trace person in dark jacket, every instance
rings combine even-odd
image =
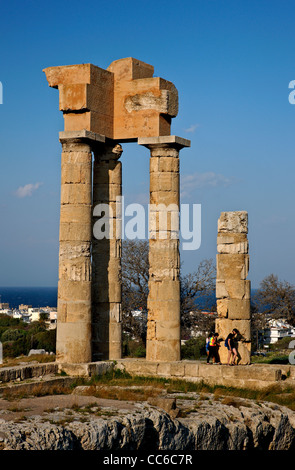
[[[232,331],[227,337],[225,341],[225,347],[227,347],[228,351],[228,357],[227,364],[230,365],[235,365],[235,361],[237,356],[237,347],[236,349],[235,339],[238,333],[238,331],[237,329],[233,329]]]

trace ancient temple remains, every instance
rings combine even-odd
[[[64,363],[81,363],[109,359],[120,359],[122,354],[121,269],[121,208],[118,204],[122,195],[122,182],[121,143],[136,142],[150,150],[149,264],[148,324],[147,329],[147,361],[180,361],[180,325],[179,186],[179,153],[182,148],[190,146],[190,141],[170,134],[171,120],[178,114],[178,94],[174,85],[169,81],[153,76],[154,67],[131,57],[114,62],[105,70],[91,64],[49,67],[44,70],[50,87],[59,89],[59,106],[64,118],[64,131],[59,133],[62,146],[59,266],[57,343],[57,361]],[[215,329],[223,340],[234,327],[240,331],[238,347],[240,364],[250,363],[250,282],[247,278],[249,266],[248,241],[248,212],[222,212],[218,222],[216,295],[218,316]],[[112,236],[97,237],[94,230],[102,215],[100,207],[112,208],[107,213]],[[227,362],[227,351],[222,342],[220,353],[222,363]]]
[[[218,317],[216,321],[216,330],[224,341],[226,337],[234,328],[239,331],[238,342],[239,364],[249,364],[251,351],[251,324],[250,301],[250,282],[247,278],[249,267],[248,240],[247,238],[248,228],[248,214],[244,211],[239,211],[235,212],[222,212],[218,222],[217,251],[217,273],[216,286],[217,308]],[[221,341],[220,356],[222,363],[227,363],[227,358],[228,352],[224,345]]]
[[[153,76],[154,67],[131,57],[114,62],[105,70],[91,64],[49,67],[44,70],[49,86],[59,90],[59,106],[64,118],[64,131],[59,133],[62,146],[59,271],[58,293],[57,360],[64,363],[81,363],[107,359],[120,359],[122,350],[121,273],[121,244],[120,231],[121,215],[116,202],[122,194],[122,165],[119,160],[122,153],[121,142],[136,142],[150,150],[150,202],[151,206],[150,269],[148,308],[147,360],[171,361],[180,359],[180,324],[179,243],[177,228],[179,224],[179,150],[190,145],[189,141],[170,134],[171,120],[178,112],[178,94],[174,85],[169,81]],[[105,204],[112,208],[110,223],[114,225],[113,236],[99,239],[94,236],[93,228],[101,215],[95,208],[100,204]],[[172,207],[165,240],[162,235],[161,213],[166,211],[167,207]]]

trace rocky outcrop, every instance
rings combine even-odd
[[[264,403],[250,405],[243,400],[226,405],[219,402],[211,402],[207,400],[197,408],[187,409],[181,407],[183,416],[174,419],[164,411],[148,406],[146,402],[135,405],[137,408],[134,412],[118,413],[116,417],[96,416],[81,417],[74,413],[70,422],[62,422],[61,416],[65,417],[65,410],[60,410],[59,423],[55,412],[56,425],[53,421],[53,417],[48,415],[45,422],[44,416],[35,416],[18,423],[4,420],[0,420],[0,448],[4,450],[138,450],[146,452],[158,450],[179,450],[183,451],[204,450],[295,450],[295,417],[293,412],[286,408]]]

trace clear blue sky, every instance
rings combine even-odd
[[[155,75],[172,81],[178,89],[180,105],[179,114],[173,121],[172,133],[191,140],[191,148],[181,151],[182,203],[202,204],[202,242],[199,250],[182,254],[184,271],[194,271],[203,258],[216,258],[217,220],[222,210],[247,210],[249,214],[250,268],[249,278],[255,288],[265,276],[274,273],[295,285],[294,233],[295,229],[294,184],[295,163],[294,154],[295,106],[289,103],[289,82],[295,79],[294,25],[295,1],[247,0],[119,1],[10,1],[1,4],[0,19],[1,54],[0,59],[0,80],[3,85],[3,102],[0,106],[0,139],[1,171],[0,200],[0,286],[53,286],[57,284],[61,145],[58,140],[58,132],[63,130],[63,118],[58,109],[58,91],[49,88],[42,69],[51,66],[90,62],[104,69],[114,60],[131,56],[154,65]],[[148,151],[135,144],[125,145],[122,158],[124,193],[127,200],[147,200],[149,187]]]

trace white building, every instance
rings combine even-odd
[[[295,327],[293,327],[285,322],[285,321],[280,319],[278,320],[271,319],[268,323],[269,323],[269,327],[263,330],[264,336],[264,344],[272,344],[285,337],[295,337]]]
[[[132,310],[131,313],[134,318],[141,320],[147,320],[147,312],[144,310],[139,309],[137,310]]]
[[[31,315],[27,312],[23,312],[21,313],[22,317],[22,320],[26,323],[30,323],[31,319]]]
[[[0,314],[3,314],[11,316],[13,315],[13,311],[11,309],[7,308],[3,308],[1,309],[0,310]]]
[[[57,311],[50,311],[49,314],[49,327],[47,328],[51,329],[55,329],[57,325]]]
[[[9,303],[4,302],[0,302],[0,310],[7,309],[9,310]]]
[[[14,311],[13,312],[12,317],[18,319],[22,319],[22,313],[20,311],[16,310]]]
[[[29,305],[25,305],[21,304],[18,309],[9,309],[9,304],[0,304],[0,314],[8,315],[13,318],[22,320],[26,323],[34,322],[36,321],[40,321],[41,314],[47,314],[46,325],[48,329],[55,329],[57,324],[57,308],[52,307],[48,307],[34,308]]]
[[[31,321],[32,322],[41,320],[40,319],[40,309],[36,308],[34,308],[30,307],[29,309],[28,307],[28,314],[30,315]]]

